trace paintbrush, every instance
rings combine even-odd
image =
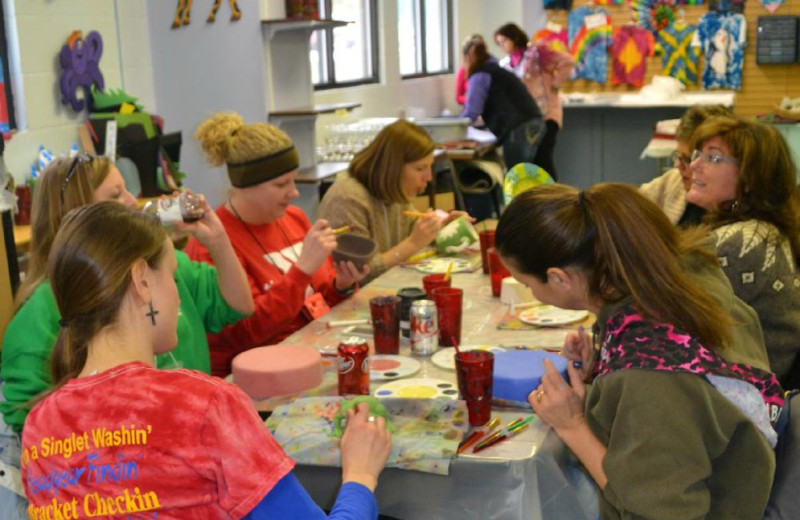
[[[491,433],[500,423],[500,418],[496,417],[487,423],[486,425],[470,434],[467,439],[462,442],[457,451],[458,455],[464,452],[468,448],[475,443],[482,437]]]

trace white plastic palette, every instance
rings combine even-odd
[[[573,323],[582,320],[588,316],[588,311],[584,310],[567,310],[548,305],[543,305],[521,311],[518,318],[524,323],[541,326],[558,326]]]
[[[455,348],[442,348],[431,357],[431,362],[437,367],[448,370],[455,370]],[[495,352],[502,352],[506,350],[501,347],[490,345],[463,345],[458,347],[460,351],[481,350],[485,350]]]
[[[437,398],[458,399],[458,389],[456,383],[439,379],[425,378],[413,378],[393,381],[380,386],[374,391],[373,395],[378,398],[386,398],[390,397],[399,398]]]
[[[412,266],[417,270],[429,274],[441,274],[446,273],[450,264],[453,263],[452,273],[473,271],[474,267],[469,260],[461,258],[434,258],[433,259],[421,262]]]
[[[410,357],[394,355],[385,355],[378,354],[369,357],[370,363],[370,380],[375,381],[392,380],[411,376],[420,370],[421,366],[419,361]]]

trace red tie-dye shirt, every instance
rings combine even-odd
[[[37,405],[28,416],[23,431],[22,478],[30,502],[29,513],[32,519],[104,517],[118,518],[199,519],[240,518],[250,512],[282,477],[290,472],[294,464],[272,437],[247,398],[238,388],[219,379],[191,370],[157,370],[138,361],[121,365],[98,375],[72,380]]]

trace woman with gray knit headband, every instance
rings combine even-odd
[[[195,135],[212,165],[219,166],[225,164],[232,186],[227,201],[215,210],[227,231],[236,252],[248,276],[256,308],[253,315],[209,338],[213,375],[224,376],[229,373],[231,360],[240,352],[253,347],[277,343],[347,297],[351,290],[369,271],[367,266],[360,272],[352,262],[341,262],[335,266],[330,254],[336,247],[336,238],[327,221],[322,218],[312,225],[302,210],[290,204],[299,196],[295,183],[299,161],[297,152],[290,138],[275,126],[265,123],[245,124],[240,115],[233,113],[220,113],[201,123]],[[205,247],[192,240],[187,247],[187,253],[194,259],[211,262]]]

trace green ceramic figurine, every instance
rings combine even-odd
[[[443,254],[453,254],[462,252],[470,246],[478,241],[478,235],[474,228],[465,217],[462,216],[451,222],[441,229],[438,234],[436,240],[437,249]]]
[[[342,423],[346,416],[347,411],[352,409],[354,410],[359,403],[365,403],[368,405],[370,414],[374,416],[379,416],[385,419],[387,428],[390,432],[394,432],[395,428],[389,420],[388,412],[384,406],[378,399],[370,396],[360,396],[353,399],[348,399],[342,400],[340,411],[334,416],[333,423],[334,427],[333,436],[341,438],[343,434],[343,430]]]

